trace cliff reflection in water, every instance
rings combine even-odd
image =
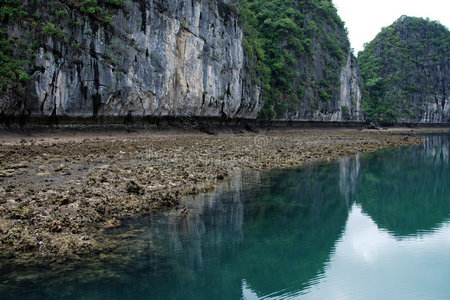
[[[421,146],[404,148],[393,151],[388,150],[380,151],[375,154],[364,154],[361,163],[361,176],[358,183],[357,203],[361,204],[363,212],[367,213],[379,226],[399,237],[417,234],[424,231],[433,230],[450,217],[450,169],[449,165],[450,135],[442,136],[426,136]]]
[[[191,202],[201,206],[191,211],[199,211],[184,218],[166,220],[172,227],[171,243],[167,245],[167,251],[177,257],[170,281],[177,282],[177,288],[172,290],[169,298],[180,298],[179,291],[188,291],[197,298],[240,298],[243,286],[260,297],[267,295],[275,296],[297,294],[321,276],[347,221],[349,210],[355,202],[381,227],[386,229],[398,238],[409,235],[414,235],[433,230],[448,219],[450,214],[449,137],[427,136],[421,146],[390,150],[343,159],[336,163],[296,169],[274,171],[261,175],[249,173],[242,180],[238,175],[229,187]],[[217,288],[207,288],[209,293],[217,290],[218,294],[207,294],[198,287],[213,285]],[[253,188],[239,186],[240,182],[257,182]],[[186,273],[191,274],[186,280]]]
[[[119,240],[115,258],[101,259],[95,264],[81,263],[68,266],[62,271],[35,276],[31,283],[14,282],[11,278],[28,278],[40,270],[27,270],[21,275],[9,276],[0,290],[4,294],[19,298],[45,299],[50,298],[167,299],[248,299],[264,297],[292,298],[309,293],[329,279],[330,270],[344,270],[344,274],[350,274],[348,261],[339,268],[332,268],[339,244],[343,250],[359,235],[349,236],[348,228],[359,228],[360,224],[371,224],[372,220],[378,226],[369,226],[372,230],[387,229],[381,233],[401,240],[406,236],[421,236],[435,230],[450,219],[450,187],[449,166],[450,136],[427,136],[421,146],[383,151],[342,159],[337,162],[261,173],[257,172],[237,173],[210,194],[196,196],[183,202],[188,211],[180,210],[131,221],[122,228],[112,230],[111,235]],[[339,273],[334,275],[338,282],[343,274]]]
[[[214,194],[201,196],[185,201],[190,213],[185,216],[175,215],[163,216],[152,221],[149,234],[152,244],[164,245],[162,250],[167,258],[167,268],[155,272],[149,291],[154,298],[163,298],[180,299],[186,294],[195,299],[241,299],[243,281],[259,295],[296,292],[304,288],[307,283],[323,271],[335,244],[342,232],[348,216],[348,198],[351,193],[344,189],[351,189],[354,181],[355,170],[342,171],[346,166],[351,169],[355,167],[355,159],[349,159],[339,164],[319,165],[298,169],[272,171],[262,175],[255,173],[237,174],[230,183],[220,187]],[[240,186],[245,181],[246,187]]]
[[[340,173],[339,176],[339,189],[345,200],[348,207],[350,207],[351,203],[355,200],[357,189],[359,182],[358,182],[360,170],[360,154],[355,155],[357,156],[351,158],[349,157],[340,159],[339,162]]]

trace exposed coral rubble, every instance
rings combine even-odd
[[[57,138],[53,135],[24,138],[1,137],[0,156],[2,163],[0,171],[0,247],[10,255],[29,252],[44,256],[69,256],[103,250],[104,246],[95,239],[95,234],[104,229],[120,226],[120,219],[151,213],[161,209],[175,207],[184,195],[195,194],[212,190],[217,183],[223,180],[236,169],[265,169],[295,166],[321,160],[329,160],[354,154],[359,152],[419,143],[420,137],[391,134],[379,131],[335,130],[298,130],[278,131],[257,133],[221,133],[215,136],[197,133],[172,133],[166,134],[141,132],[123,136],[119,134],[96,136],[62,135]]]

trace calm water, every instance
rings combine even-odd
[[[122,228],[108,234],[122,241],[112,257],[98,256],[82,263],[60,264],[30,267],[14,264],[6,260],[0,261],[0,298],[35,299],[61,298],[78,299],[441,299],[450,299],[450,135],[442,136],[427,136],[422,146],[383,151],[340,160],[335,163],[288,170],[277,170],[266,173],[239,173],[213,193],[185,200],[190,212],[187,216],[177,212],[131,221]]]

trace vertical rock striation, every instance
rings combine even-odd
[[[25,109],[33,115],[84,116],[122,116],[130,114],[136,116],[175,116],[240,117],[255,118],[262,104],[257,86],[252,86],[246,80],[247,76],[246,60],[242,45],[243,34],[231,1],[165,1],[161,0],[133,1],[127,0],[122,8],[117,10],[108,25],[91,16],[84,18],[79,11],[68,6],[70,22],[59,21],[58,25],[66,34],[66,40],[62,41],[54,36],[47,37],[45,43],[36,51],[34,80],[28,88]],[[41,18],[50,19],[50,5],[43,1],[39,7]],[[28,29],[15,30],[11,28],[10,35],[16,38],[21,38]],[[3,96],[2,110],[18,109]]]
[[[262,116],[264,102],[268,100],[255,73],[253,62],[246,50],[242,16],[238,13],[242,1],[232,0],[197,0],[181,1],[177,0],[69,1],[57,1],[29,0],[22,3],[26,16],[7,23],[6,36],[17,45],[25,41],[24,49],[30,62],[28,69],[32,79],[26,84],[24,91],[18,92],[11,84],[4,86],[0,98],[0,112],[4,115],[14,115],[80,117],[122,117],[126,116],[240,118],[254,119]],[[305,16],[313,16],[328,32],[320,33],[308,28],[316,23],[305,20],[305,30],[311,33],[310,40],[304,40],[312,48],[304,57],[298,57],[296,72],[299,78],[294,85],[305,92],[297,104],[276,118],[287,120],[339,121],[346,120],[362,120],[360,82],[357,64],[351,54],[339,61],[329,50],[339,51],[340,47],[331,48],[327,43],[336,33],[343,49],[349,46],[343,27],[324,18],[320,19],[320,12],[300,3],[295,8],[304,12]],[[329,95],[321,96],[325,79]]]
[[[348,54],[346,62],[341,73],[340,79],[341,87],[340,85],[339,115],[335,120],[348,120],[361,121],[365,118],[363,113],[362,102],[362,78],[360,74],[356,59],[352,54]]]

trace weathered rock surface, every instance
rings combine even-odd
[[[93,18],[83,18],[75,8],[70,11],[72,22],[80,21],[79,26],[61,24],[70,42],[62,42],[56,37],[47,38],[44,46],[39,49],[35,61],[35,80],[29,90],[24,109],[33,115],[81,116],[85,117],[98,116],[169,116],[242,117],[255,118],[262,104],[259,93],[259,87],[251,85],[242,44],[243,34],[230,1],[163,1],[159,0],[133,1],[127,0],[123,9],[118,9],[110,24],[104,24]],[[49,14],[50,6],[43,1],[38,9],[43,18]],[[10,109],[17,112],[18,108],[2,98],[2,110]],[[27,31],[22,28],[11,28],[11,36],[20,37]]]
[[[362,80],[357,63],[356,59],[353,55],[349,54],[345,65],[343,68],[340,79],[341,81],[339,108],[340,113],[339,118],[335,119],[336,121],[343,120],[347,120],[353,118],[353,120],[361,121],[365,119],[363,112],[362,103]],[[348,109],[348,113],[344,110]]]
[[[362,80],[356,59],[351,53],[349,53],[341,71],[339,80],[336,84],[339,92],[334,99],[326,103],[321,107],[315,109],[310,106],[298,109],[297,115],[291,118],[295,120],[306,121],[364,121],[365,117],[363,113],[362,102]]]
[[[51,1],[24,1],[24,7],[39,16],[37,23],[22,21],[8,27],[8,36],[16,40],[24,39],[42,41],[33,55],[33,78],[23,97],[7,91],[0,96],[0,112],[6,115],[89,117],[145,116],[243,118],[253,119],[258,117],[264,102],[260,87],[252,74],[243,45],[244,33],[237,13],[239,1],[233,0],[171,1],[155,0],[138,1],[125,0],[123,5],[112,13],[110,22],[106,22],[97,16],[80,12],[80,4],[69,2],[60,4],[60,10],[68,12],[60,18],[53,10]],[[335,85],[339,91],[326,108],[300,108],[296,116],[286,116],[286,119],[336,121],[349,119],[342,107],[347,107],[352,120],[362,120],[360,82],[357,65],[350,54]],[[50,23],[55,25],[64,35],[43,35],[41,27]],[[323,62],[319,54],[314,59],[317,65],[310,68],[321,70]],[[307,68],[301,72],[314,72]]]

